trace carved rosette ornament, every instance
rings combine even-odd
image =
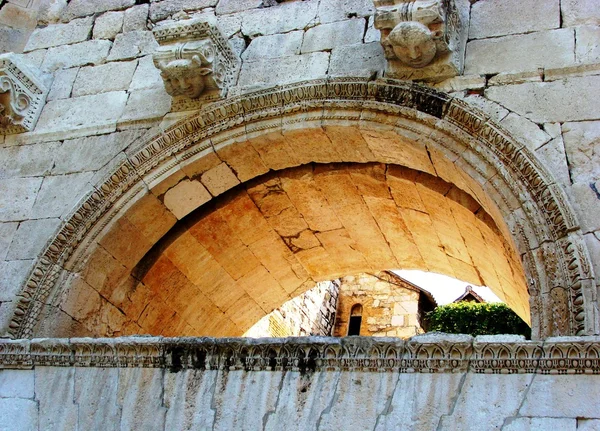
[[[34,128],[44,104],[48,90],[36,72],[19,60],[15,55],[9,53],[0,55],[0,134],[12,134],[30,131]]]
[[[386,77],[390,78],[436,82],[462,74],[469,16],[469,0],[373,0],[376,8],[374,23],[375,27],[380,30],[382,43],[387,61]]]
[[[158,26],[153,30],[154,37],[160,45],[153,55],[154,64],[160,70],[167,92],[174,97],[172,110],[177,111],[197,108],[208,101],[216,100],[224,97],[228,88],[234,81],[239,69],[239,60],[217,27],[215,21],[210,21],[205,18],[191,18],[183,13],[181,19]]]

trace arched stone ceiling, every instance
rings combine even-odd
[[[37,324],[53,313],[61,299],[95,260],[100,244],[116,230],[134,239],[142,231],[140,242],[128,257],[133,267],[149,249],[165,234],[176,221],[225,191],[265,172],[315,162],[375,162],[400,165],[438,176],[470,194],[494,220],[506,237],[512,236],[523,264],[529,288],[533,335],[598,333],[597,299],[593,287],[594,276],[577,221],[563,193],[551,176],[528,149],[480,111],[450,96],[417,85],[399,82],[344,78],[312,81],[250,93],[214,104],[152,137],[140,149],[129,149],[126,159],[117,163],[112,173],[95,187],[66,221],[38,261],[22,290],[9,329],[11,336],[30,337]],[[145,220],[137,233],[127,231],[127,222]],[[112,278],[111,272],[102,272],[101,277]]]
[[[363,164],[311,164],[266,174],[234,189],[183,219],[131,270],[138,245],[144,252],[148,246],[140,239],[133,242],[121,232],[136,229],[134,223],[124,224],[100,242],[101,252],[96,255],[57,306],[80,324],[63,327],[51,317],[45,321],[45,332],[67,337],[84,335],[105,336],[136,334],[200,336],[240,336],[261,318],[291,298],[313,287],[316,282],[359,272],[396,268],[417,269],[441,273],[473,283],[488,285],[527,321],[529,317],[529,299],[520,261],[510,241],[505,239],[489,214],[469,195],[455,186],[429,174],[393,165],[367,163]]]

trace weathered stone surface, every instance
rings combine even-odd
[[[561,12],[563,24],[564,27],[585,24],[600,25],[600,13],[597,2],[594,0],[561,0]]]
[[[123,31],[124,33],[132,31],[140,31],[147,30],[147,24],[149,9],[149,4],[141,4],[128,9],[124,12]]]
[[[520,417],[508,419],[502,429],[508,431],[519,431],[523,430],[538,431],[543,431],[553,429],[557,430],[572,431],[579,429],[577,426],[577,419],[573,418],[539,418]]]
[[[560,135],[536,150],[536,153],[549,169],[558,182],[563,185],[570,185],[571,182],[565,149],[562,137]]]
[[[36,218],[61,217],[76,203],[83,193],[88,190],[87,182],[91,179],[94,173],[78,173],[69,175],[45,177],[37,197],[35,204],[32,209],[31,218]]]
[[[288,33],[264,36],[253,39],[242,55],[242,59],[250,61],[271,58],[275,58],[299,54],[304,34],[304,31],[293,31]]]
[[[485,113],[495,120],[499,121],[506,117],[509,113],[509,111],[500,105],[489,100],[481,96],[477,95],[468,95],[462,99],[474,107],[481,109]]]
[[[364,42],[366,43],[380,41],[381,39],[381,35],[379,30],[374,27],[374,19],[373,17],[369,17],[367,18],[368,22],[368,26],[364,37]]]
[[[581,228],[584,233],[592,232],[600,230],[600,220],[597,216],[600,212],[600,181],[596,180],[583,183],[579,183],[575,182],[567,193],[574,207],[579,219]]]
[[[514,84],[518,84],[526,82],[542,82],[543,69],[539,69],[535,71],[525,72],[510,73],[512,72],[503,72],[495,75],[489,79],[487,83],[489,86],[498,85]]]
[[[22,52],[27,42],[28,38],[30,34],[30,31],[26,29],[17,29],[11,28],[4,26],[0,26],[0,52],[4,53],[11,52],[19,53]]]
[[[211,199],[211,195],[199,181],[183,180],[174,187],[167,191],[164,197],[164,205],[179,219],[180,219]]]
[[[46,100],[63,99],[71,97],[71,93],[74,81],[76,77],[79,70],[78,68],[72,68],[70,69],[61,69],[56,71],[54,79],[48,95]]]
[[[42,182],[43,178],[12,178],[10,179],[0,179],[0,194],[3,198],[0,202],[0,221],[18,221],[30,218],[31,210],[34,204],[36,196]]]
[[[108,12],[96,18],[94,26],[93,33],[93,39],[113,39],[120,33],[123,28],[124,16],[124,12]]]
[[[239,86],[250,85],[266,85],[278,83],[287,83],[297,81],[308,78],[324,77],[329,66],[329,53],[318,52],[314,53],[296,56],[284,57],[274,61],[270,59],[243,62],[238,83]]]
[[[446,92],[454,92],[466,90],[476,90],[485,88],[486,82],[485,77],[480,76],[476,75],[471,75],[469,76],[459,76],[452,78],[450,78],[434,85],[434,87]]]
[[[119,369],[119,380],[117,400],[118,405],[122,406],[121,421],[121,429],[145,429],[149,431],[160,430],[164,430],[165,425],[166,407],[163,406],[162,399],[163,377],[162,373],[158,373],[151,369],[130,368],[128,369]]]
[[[67,0],[42,0],[39,5],[38,13],[37,18],[39,24],[48,24],[55,23],[59,21],[64,9],[67,4]]]
[[[53,71],[62,68],[68,68],[90,64],[98,64],[103,62],[106,58],[111,47],[111,42],[104,40],[93,40],[65,46],[50,48],[47,53],[42,64],[42,68],[49,71]]]
[[[150,5],[149,17],[153,22],[157,22],[181,11],[192,11],[214,6],[218,4],[218,0],[164,0],[159,2],[151,2]]]
[[[51,367],[36,367],[35,372],[35,385],[36,399],[39,404],[39,427],[43,429],[57,429],[73,431],[77,430],[77,406],[73,401],[74,378],[75,368],[56,369]],[[52,396],[40,396],[41,394],[50,394],[51,392]],[[62,401],[55,406],[55,400],[60,400]]]
[[[124,91],[118,91],[67,99],[62,99],[51,101],[45,105],[37,125],[36,131],[69,131],[78,128],[91,128],[103,125],[115,123],[123,111],[127,100],[127,93]]]
[[[239,181],[227,164],[222,163],[204,173],[201,177],[202,184],[208,189],[213,196],[216,196],[228,190],[238,184],[239,184]]]
[[[472,5],[469,32],[469,39],[476,39],[520,33],[526,33],[543,30],[560,28],[560,15],[559,0],[549,0],[542,2],[534,0],[509,0],[493,1],[480,1]]]
[[[531,33],[531,34],[507,36],[482,40],[474,40],[467,43],[465,66],[465,74],[489,74],[503,72],[531,71],[541,68],[564,67],[574,63],[573,53],[575,48],[573,29],[560,29]]]
[[[357,44],[362,43],[364,33],[365,21],[362,19],[349,20],[320,25],[307,30],[302,43],[302,53],[317,51],[329,50],[340,46]]]
[[[33,265],[33,260],[18,260],[14,261],[4,261],[0,262],[0,302],[5,302],[14,301],[15,295],[17,295],[21,286],[25,281]]]
[[[215,10],[217,15],[234,13],[247,10],[256,8],[260,6],[263,2],[263,0],[220,0]]]
[[[594,419],[587,419],[579,418],[581,419],[577,419],[577,430],[582,431],[595,431],[599,429],[600,429],[600,420]]]
[[[35,401],[27,399],[22,399],[0,398],[0,411],[2,411],[2,415],[0,415],[0,429],[4,430],[25,431],[35,431],[39,429],[38,424],[38,407]]]
[[[14,236],[7,255],[7,260],[17,260],[34,259],[39,255],[48,240],[57,229],[60,224],[60,219],[56,218],[48,218],[50,219],[28,220],[20,223],[18,230]]]
[[[385,60],[382,47],[378,41],[373,43],[343,46],[332,50],[328,73],[332,76],[349,76],[347,75],[370,77],[382,72],[385,66]],[[349,70],[348,65],[349,59],[352,59],[353,68]]]
[[[14,222],[12,223],[0,223],[0,261],[4,260],[8,251],[10,244],[15,233],[18,227],[18,223]]]
[[[54,153],[59,143],[41,143],[43,144],[2,147],[0,149],[0,178],[39,176],[45,176],[51,171],[54,160]]]
[[[569,162],[569,166],[573,182],[585,182],[594,181],[600,179],[600,121],[592,121],[588,122],[566,123],[562,127],[563,138],[566,151]]]
[[[247,36],[254,37],[261,35],[267,35],[279,33],[285,33],[294,30],[304,29],[315,22],[317,15],[317,9],[318,3],[312,2],[286,2],[277,6],[277,13],[273,13],[273,8],[256,9],[248,11],[243,14],[242,29],[242,33]],[[285,16],[285,20],[280,18]]]
[[[507,108],[537,123],[590,120],[598,119],[600,115],[597,108],[597,99],[596,94],[588,89],[597,87],[600,83],[600,76],[591,76],[587,77],[573,78],[567,81],[555,81],[547,83],[527,83],[515,85],[497,86],[486,89],[485,96]]]
[[[130,93],[124,112],[120,119],[120,122],[134,121],[146,119],[159,118],[165,115],[170,110],[172,99],[162,86],[158,88],[134,91]],[[148,100],[152,100],[152,103],[148,103]]]
[[[133,76],[130,87],[130,91],[154,88],[160,88],[164,86],[163,81],[160,75],[160,71],[155,66],[151,56],[146,56],[138,59],[138,65]]]
[[[6,3],[0,10],[0,24],[13,28],[20,29],[29,29],[33,30],[37,26],[36,11],[32,9],[20,7],[12,3]]]
[[[74,17],[87,16],[106,11],[124,9],[132,6],[135,4],[135,0],[70,0],[67,7],[63,12],[62,17],[62,21],[70,21]]]
[[[32,399],[34,396],[34,374],[33,370],[0,370],[0,398],[27,398]]]
[[[39,49],[71,44],[87,40],[92,30],[93,18],[85,18],[83,19],[77,19],[72,21],[67,24],[54,24],[47,27],[36,29],[31,35],[25,48],[25,52]]]
[[[318,16],[321,23],[326,23],[344,20],[355,17],[362,17],[372,15],[374,12],[373,0],[360,0],[356,1],[350,0],[329,0],[319,4]]]
[[[232,14],[230,15],[225,15],[219,16],[218,21],[218,26],[222,33],[225,38],[230,38],[236,33],[240,32],[242,23],[242,16],[245,14]]]
[[[576,45],[576,61],[579,63],[596,63],[600,62],[600,43],[597,42],[600,40],[600,27],[596,26],[580,26],[575,29]]]
[[[78,406],[78,425],[79,429],[86,429],[90,430],[101,429],[108,431],[116,431],[120,429],[120,408],[117,402],[118,376],[118,369],[112,368],[77,368],[75,371],[74,394],[74,401]]]
[[[125,90],[129,88],[132,78],[137,66],[137,60],[125,62],[114,62],[92,67],[84,67],[79,70],[77,77],[73,85],[72,93],[72,97],[76,97],[101,93],[112,91]]]
[[[507,128],[514,137],[518,139],[533,151],[541,146],[550,140],[550,136],[541,129],[534,123],[521,116],[511,113],[503,119],[500,123]]]
[[[130,59],[150,54],[158,47],[158,44],[154,38],[151,31],[130,31],[132,32],[118,34],[116,38],[113,46],[108,57],[108,61]]]

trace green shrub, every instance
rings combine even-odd
[[[514,334],[524,335],[528,340],[531,335],[531,329],[521,318],[504,303],[483,303],[461,302],[441,306],[427,314],[428,325],[428,331],[436,331],[449,333],[477,335]]]

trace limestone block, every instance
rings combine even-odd
[[[521,35],[514,35],[481,40],[473,40],[467,43],[465,66],[465,74],[489,74],[503,72],[534,71],[538,68],[553,68],[569,66],[574,63],[573,53],[575,48],[573,29],[559,29],[543,31]]]
[[[4,260],[8,251],[10,244],[15,233],[18,227],[18,223],[14,222],[12,223],[0,223],[0,261]]]
[[[80,68],[72,68],[70,69],[61,69],[55,72],[55,77],[46,100],[64,99],[71,97],[71,91],[78,72]]]
[[[293,30],[299,30],[304,29],[316,21],[318,3],[314,2],[286,2],[277,6],[276,13],[273,12],[276,9],[268,8],[249,10],[243,14],[242,29],[243,34],[250,37],[256,37],[260,35],[267,35],[281,33],[286,33]]]
[[[181,11],[189,11],[198,10],[217,5],[218,0],[165,0],[158,2],[150,2],[149,18],[155,23]]]
[[[542,2],[534,0],[493,0],[477,2],[471,6],[471,19],[469,33],[469,39],[476,39],[520,33],[528,33],[536,31],[559,28],[560,22],[559,0],[549,0]]]
[[[583,26],[575,28],[576,36],[576,49],[575,54],[577,63],[596,63],[600,62],[600,43],[598,42],[600,39],[600,27],[596,26]]]
[[[0,194],[3,198],[0,202],[0,221],[18,221],[30,218],[31,210],[33,206],[39,189],[43,179],[41,178],[13,178],[11,179],[0,179]]]
[[[329,50],[340,46],[360,44],[363,40],[365,24],[364,19],[349,20],[320,25],[311,28],[307,30],[302,43],[302,53],[317,51]]]
[[[30,220],[21,222],[11,244],[7,257],[8,260],[15,260],[32,259],[38,257],[46,243],[56,231],[60,224],[60,219],[56,218],[48,218],[50,219]]]
[[[242,55],[242,59],[250,61],[271,58],[275,58],[299,54],[303,38],[304,31],[293,31],[288,33],[264,36],[253,39]]]
[[[588,89],[598,88],[600,84],[600,76],[586,76],[568,80],[539,83],[525,83],[521,84],[491,87],[485,90],[485,96],[490,99],[536,123],[575,121],[598,119],[600,115],[598,109],[598,98],[594,91]]]
[[[76,97],[107,92],[110,91],[127,90],[129,88],[132,78],[137,66],[137,60],[132,61],[108,63],[102,65],[85,67],[81,68],[74,83],[72,91],[72,97]]]
[[[31,212],[31,218],[54,217],[60,217],[73,207],[78,200],[90,187],[87,183],[93,175],[93,173],[78,173],[67,175],[45,177]]]
[[[521,116],[511,113],[503,119],[500,123],[507,128],[514,137],[524,144],[531,150],[533,151],[541,146],[550,140],[550,136],[542,130],[534,123]]]
[[[106,40],[93,40],[75,44],[50,48],[47,53],[42,64],[42,69],[47,70],[52,72],[57,69],[66,68],[91,64],[98,64],[105,61],[111,46],[111,42]]]
[[[225,38],[230,38],[236,33],[240,32],[242,23],[242,16],[245,14],[233,14],[231,15],[227,15],[219,16],[218,21],[218,26],[222,33]]]
[[[325,76],[329,66],[329,53],[318,52],[297,56],[283,57],[275,60],[271,59],[244,62],[242,66],[238,83],[239,86],[250,85],[273,85],[321,77]]]
[[[554,429],[564,431],[576,431],[577,427],[577,419],[573,418],[540,418],[518,417],[516,418],[508,418],[502,430],[509,431],[519,431],[523,430],[536,431],[544,431]]]
[[[596,231],[600,229],[600,220],[597,214],[600,214],[600,181],[597,180],[583,183],[574,182],[570,190],[567,188],[567,194],[570,198],[572,204],[575,208],[583,233]]]
[[[164,395],[165,405],[168,409],[165,424],[166,429],[194,429],[203,430],[213,429],[214,416],[202,413],[210,410],[218,371],[214,370],[207,371],[193,370],[185,370],[178,373],[171,373],[165,374],[165,391]]]
[[[118,34],[116,38],[107,60],[109,61],[130,59],[150,54],[158,47],[158,44],[154,38],[151,31],[130,31],[132,32]]]
[[[600,11],[596,0],[561,0],[561,7],[562,23],[563,27],[585,24],[600,25]]]
[[[25,48],[25,52],[31,51],[39,49],[71,44],[87,40],[92,30],[93,18],[76,19],[66,24],[54,24],[34,30],[29,39]]]
[[[42,50],[38,50],[23,54],[17,54],[16,56],[21,59],[24,59],[26,63],[33,67],[37,68],[41,68],[43,62],[45,58],[46,54],[48,50],[43,48]]]
[[[345,76],[349,75],[356,76],[372,76],[381,73],[385,66],[385,60],[382,47],[378,41],[366,44],[343,46],[332,50],[330,64],[328,72],[330,76]]]
[[[37,125],[36,131],[52,132],[64,132],[76,129],[90,129],[109,124],[114,124],[124,110],[128,94],[124,91],[111,92],[68,99],[62,99],[51,101],[45,105]]]
[[[372,17],[368,17],[368,25],[367,30],[364,37],[364,42],[366,43],[380,41],[381,37],[380,31],[375,28],[374,25],[374,18]]]
[[[226,163],[222,163],[205,172],[201,177],[201,182],[210,192],[214,197],[230,189],[239,183],[238,179]]]
[[[30,34],[30,31],[26,29],[17,29],[11,28],[4,26],[0,26],[0,52],[4,53],[11,52],[19,53],[22,52],[27,42],[28,38]]]
[[[258,153],[250,143],[245,142],[243,143],[235,143],[216,150],[219,156],[219,157],[236,172],[237,177],[243,182],[265,173],[269,170],[263,163]]]
[[[600,420],[596,419],[586,419],[580,418],[578,419],[577,420],[577,430],[580,431],[596,431],[600,430]]]
[[[459,76],[447,79],[441,82],[434,85],[434,87],[446,92],[454,92],[468,90],[477,90],[485,88],[486,84],[486,80],[485,77],[477,75],[471,75],[469,76]]]
[[[573,375],[568,379],[563,379],[557,375],[536,375],[531,384],[530,389],[519,413],[523,416],[539,416],[575,418],[577,417],[590,418],[600,417],[600,406],[596,403],[588,401],[592,399],[596,399],[600,390],[600,377],[595,375]]]
[[[125,122],[142,120],[147,119],[151,119],[163,117],[171,109],[171,96],[167,94],[164,88],[160,87],[159,88],[134,91],[130,93],[124,112],[119,121],[122,123]],[[150,99],[153,103],[147,103]]]
[[[584,235],[584,239],[586,243],[590,256],[595,274],[600,274],[600,232],[595,232]]]
[[[245,10],[257,8],[263,4],[263,0],[220,0],[216,8],[215,9],[215,13],[218,15],[229,14],[237,12],[245,11]]]
[[[233,52],[236,56],[241,58],[243,53],[246,49],[246,42],[243,38],[238,36],[235,36],[229,39],[229,43]]]
[[[107,12],[97,18],[94,25],[93,34],[93,39],[108,39],[112,40],[120,33],[123,28],[124,16],[124,12]]]
[[[6,261],[0,262],[0,302],[9,301],[13,301],[18,293],[27,276],[33,265],[33,260],[19,260],[15,261]]]
[[[355,17],[365,17],[373,15],[375,9],[372,0],[331,0],[319,3],[318,18],[321,23],[326,23],[344,20]]]
[[[491,77],[488,81],[488,85],[492,86],[495,85],[518,84],[526,82],[542,82],[543,69],[537,69],[539,70],[528,72],[520,72],[514,73],[506,72],[502,72]]]
[[[160,75],[160,71],[155,67],[151,55],[140,58],[138,61],[138,65],[133,76],[129,90],[131,91],[155,88],[163,88],[163,81]]]
[[[43,143],[35,145],[10,146],[0,148],[0,178],[18,177],[41,176],[48,174],[51,170],[54,159],[54,153],[59,143]]]
[[[210,194],[202,184],[198,181],[184,180],[166,192],[164,196],[164,204],[179,220],[203,204],[207,202],[212,198]]]
[[[74,402],[79,406],[78,417],[78,428],[90,430],[100,429],[108,431],[115,431],[119,430],[120,410],[116,401],[118,385],[118,369],[112,368],[82,368],[75,369],[74,396]]]
[[[590,121],[588,122],[565,123],[562,127],[563,138],[573,182],[585,182],[594,181],[600,178],[600,121]]]
[[[119,375],[118,396],[117,394],[118,404],[122,408],[120,429],[135,429],[152,431],[165,430],[165,424],[166,408],[162,404],[163,371],[159,369],[127,368],[118,369]]]
[[[136,3],[135,0],[70,0],[61,17],[62,21],[70,21],[75,17],[79,17],[93,15],[97,13],[105,12],[111,10],[121,10],[132,6]]]
[[[19,431],[34,431],[39,430],[38,425],[38,407],[36,402],[32,400],[16,398],[0,398],[0,410],[2,413],[0,416],[0,429],[4,430]]]
[[[0,10],[0,24],[17,29],[29,29],[33,30],[37,25],[36,11],[32,9],[20,7],[14,4],[6,3]]]
[[[123,31],[124,33],[132,31],[138,31],[147,30],[147,24],[149,9],[149,4],[141,4],[128,9],[124,12]]]
[[[0,370],[0,398],[28,398],[32,399],[34,396],[34,374],[33,370]]]
[[[561,136],[553,139],[535,151],[536,153],[545,164],[546,168],[550,171],[559,184],[564,185],[571,185],[571,180],[569,174],[569,168],[567,164],[567,157],[566,157],[564,144]]]
[[[52,429],[68,431],[77,431],[77,411],[78,407],[74,402],[73,398],[74,394],[74,380],[75,368],[64,368],[40,366],[35,368],[35,388],[36,400],[39,405],[39,429]]]
[[[67,4],[67,0],[42,0],[39,5],[38,13],[37,18],[39,24],[49,24],[56,23],[59,21],[63,11]]]
[[[481,96],[477,95],[468,95],[462,99],[471,105],[481,110],[492,118],[496,121],[499,121],[506,117],[509,113],[509,111],[500,105],[489,100]]]

